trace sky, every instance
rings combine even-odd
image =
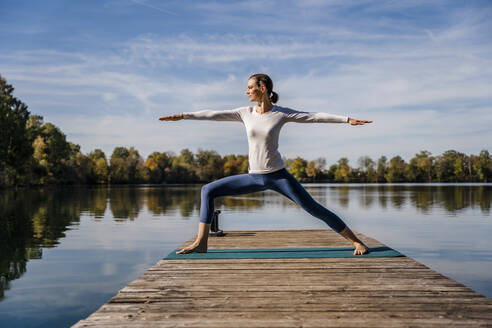
[[[329,165],[346,156],[353,167],[360,156],[368,155],[375,160],[383,155],[389,158],[399,155],[408,160],[423,149],[437,156],[450,149],[476,155],[483,149],[492,150],[492,1],[402,1],[299,0],[199,1],[115,0],[57,1],[0,0],[0,74],[15,88],[14,95],[28,105],[30,112],[59,127],[71,142],[79,144],[84,154],[99,148],[109,157],[116,146],[135,147],[144,158],[154,151],[215,150],[221,155],[249,153],[245,127],[239,122],[183,120],[172,122],[159,121],[157,117],[204,109],[223,110],[252,105],[246,95],[247,78],[253,73],[266,73],[272,78],[279,100],[277,105],[310,112],[325,112],[375,121],[363,126],[328,123],[287,123],[280,133],[279,152],[286,158],[302,157],[309,160],[324,157]]]

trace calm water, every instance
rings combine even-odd
[[[201,185],[171,186],[117,187],[103,188],[70,187],[18,192],[2,191],[0,197],[0,327],[66,327],[91,314],[127,284],[142,274],[180,244],[197,233]],[[412,258],[492,299],[492,222],[491,218],[492,184],[368,185],[305,184],[306,189],[321,203],[338,214],[351,228],[374,238]],[[216,199],[216,208],[221,209],[220,225],[223,230],[290,229],[325,229],[324,223],[306,213],[288,199],[272,191]]]

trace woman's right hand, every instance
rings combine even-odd
[[[363,125],[368,123],[372,123],[374,121],[370,120],[359,120],[351,118],[348,118],[348,123],[350,123],[352,125]]]
[[[159,117],[159,120],[164,121],[175,121],[179,120],[184,119],[184,114],[181,113],[181,114],[172,115],[168,116]]]

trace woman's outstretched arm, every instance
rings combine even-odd
[[[351,118],[346,116],[338,115],[322,112],[311,112],[297,111],[292,109],[284,108],[285,113],[287,122],[308,123],[349,123],[352,125],[361,125],[373,122],[366,120],[359,120]]]
[[[186,112],[179,114],[167,116],[160,117],[159,120],[174,121],[183,119],[198,120],[205,120],[228,121],[242,121],[240,110],[240,108],[236,108],[238,109],[215,111],[213,110],[204,110],[193,112]]]
[[[159,117],[159,120],[164,121],[175,121],[179,120],[184,119],[184,115],[182,114],[178,114],[174,115],[166,116]]]

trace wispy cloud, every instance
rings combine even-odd
[[[144,6],[161,12],[164,13],[172,15],[177,15],[175,12],[168,10],[152,4],[145,0],[129,0],[132,2],[136,4]]]

